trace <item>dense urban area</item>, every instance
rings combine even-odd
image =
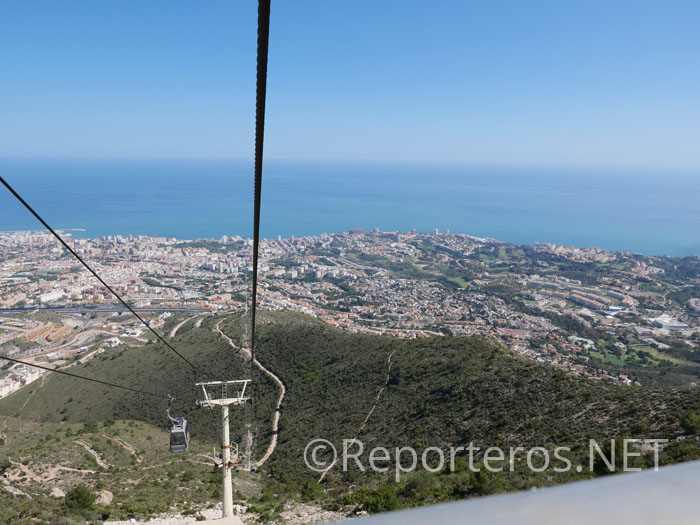
[[[403,338],[478,334],[497,339],[522,356],[591,378],[629,384],[646,381],[691,384],[700,376],[700,259],[660,257],[542,244],[519,246],[447,231],[427,233],[356,230],[344,233],[261,241],[260,302],[262,309],[299,311],[351,332],[388,334]],[[0,350],[7,356],[51,366],[67,366],[122,345],[144,345],[150,336],[83,267],[48,234],[38,231],[0,232]],[[148,318],[152,327],[172,336],[188,320],[199,325],[206,316],[220,311],[245,309],[253,241],[236,236],[194,240],[141,236],[109,236],[92,239],[71,237],[71,232],[63,232],[74,247],[112,287]],[[0,398],[41,377],[46,372],[5,361],[0,370]]]

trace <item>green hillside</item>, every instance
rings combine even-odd
[[[269,467],[281,481],[296,481],[309,475],[302,458],[303,449],[310,440],[323,437],[339,445],[342,438],[358,437],[368,446],[446,447],[474,442],[478,446],[525,447],[567,445],[576,451],[587,447],[589,438],[603,440],[622,436],[673,439],[686,433],[679,422],[685,414],[700,407],[700,401],[694,388],[626,386],[580,378],[547,365],[534,363],[484,338],[441,337],[406,341],[377,336],[348,334],[319,323],[300,326],[289,323],[289,314],[270,313],[261,331],[259,358],[283,380],[288,387],[281,418],[280,445]],[[696,445],[690,447],[687,441],[681,454],[669,446],[662,460],[697,457]],[[363,432],[358,432],[388,374],[388,356],[393,353],[388,383]],[[223,324],[228,334],[240,334],[240,326],[234,318]],[[330,475],[332,482],[358,483],[352,472],[349,476]],[[542,485],[542,479],[531,479],[533,485]],[[554,475],[550,483],[566,478]]]
[[[558,483],[605,473],[597,467],[593,474],[547,470],[539,474],[528,471],[519,457],[513,472],[472,473],[458,459],[458,472],[414,473],[394,483],[393,470],[386,474],[359,473],[356,468],[342,474],[337,464],[318,489],[315,480],[319,475],[306,468],[302,452],[311,439],[325,438],[340,448],[343,439],[360,438],[368,449],[374,447],[435,447],[466,446],[537,447],[569,446],[571,462],[587,463],[588,439],[692,437],[667,445],[661,455],[662,464],[700,457],[694,413],[700,410],[700,401],[694,388],[624,386],[577,377],[525,359],[487,339],[447,337],[409,340],[346,333],[304,315],[267,311],[260,315],[258,359],[284,382],[288,390],[281,409],[279,441],[276,451],[262,468],[261,482],[270,487],[263,504],[274,514],[286,498],[295,497],[346,510],[357,508],[375,511]],[[73,424],[90,419],[101,421],[139,420],[166,431],[165,403],[53,374],[41,388],[34,385],[0,403],[0,416],[14,414],[21,408],[22,418],[54,424]],[[175,412],[190,419],[194,446],[210,448],[220,439],[219,411],[204,411],[193,406],[200,394],[192,384],[199,379],[187,365],[159,344],[104,353],[87,365],[71,369],[77,373],[177,397]],[[173,345],[213,379],[250,377],[249,363],[238,355],[214,329],[219,320],[225,333],[240,342],[244,326],[239,314],[224,318],[210,318],[198,329],[191,328],[174,339]],[[256,457],[261,457],[268,445],[278,387],[260,371],[255,372]],[[233,410],[232,439],[240,441],[248,408]],[[638,459],[638,464],[649,466],[652,458],[648,452]]]
[[[176,399],[172,409],[173,415],[181,415],[190,421],[193,438],[204,443],[216,443],[220,438],[220,411],[198,409],[194,403],[202,397],[201,389],[194,386],[196,382],[224,377],[234,379],[250,377],[250,362],[240,358],[214,329],[217,320],[209,319],[199,329],[187,331],[172,339],[172,345],[184,356],[207,375],[201,376],[162,344],[157,344],[107,351],[86,364],[71,367],[70,372],[162,395],[173,395]],[[144,421],[164,429],[168,427],[166,413],[167,401],[68,377],[52,374],[41,389],[34,385],[0,402],[0,414],[11,414],[24,404],[28,396],[32,397],[22,410],[23,417],[52,422],[77,422],[93,419],[104,421],[123,419]],[[274,386],[267,378],[256,376],[256,411],[263,420],[268,421],[273,410]],[[240,408],[232,417],[232,439],[237,438],[236,429],[243,429],[237,418],[247,417],[246,408]],[[266,444],[268,437],[261,435],[261,446]]]

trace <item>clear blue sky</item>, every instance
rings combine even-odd
[[[602,165],[700,169],[700,2],[665,0],[548,1],[272,0],[266,156],[271,159],[367,160],[526,164]],[[179,158],[250,158],[252,153],[256,4],[253,0],[195,1],[172,0],[52,1],[15,0],[4,2],[0,19],[0,157]]]

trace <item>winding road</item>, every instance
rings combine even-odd
[[[265,463],[276,449],[278,438],[280,414],[280,407],[286,394],[286,388],[282,381],[272,372],[263,366],[256,358],[254,363],[261,371],[267,375],[277,384],[280,389],[280,394],[276,403],[275,412],[272,423],[272,437],[267,450],[261,459],[256,462],[254,466],[259,467]],[[223,319],[216,324],[216,329],[221,336],[226,340],[231,347],[245,355],[250,360],[251,354],[250,350],[236,345],[231,338],[226,335],[220,328],[220,325],[223,321]]]
[[[199,315],[197,316],[189,317],[185,319],[174,327],[169,333],[169,337],[174,337],[177,333],[181,327],[189,321],[197,317],[199,317]],[[201,326],[201,321],[200,324]],[[194,326],[197,327],[199,326]]]

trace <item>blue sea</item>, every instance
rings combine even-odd
[[[299,236],[346,231],[353,228],[432,232],[435,228],[522,244],[542,242],[660,255],[684,256],[700,253],[700,173],[688,173],[479,166],[447,166],[331,163],[327,164],[266,162],[264,170],[261,229],[263,237]],[[119,234],[136,234],[191,238],[252,235],[252,163],[235,162],[93,161],[0,161],[0,172],[54,228],[84,228],[73,235],[89,237]],[[0,230],[39,229],[38,222],[0,186]]]

